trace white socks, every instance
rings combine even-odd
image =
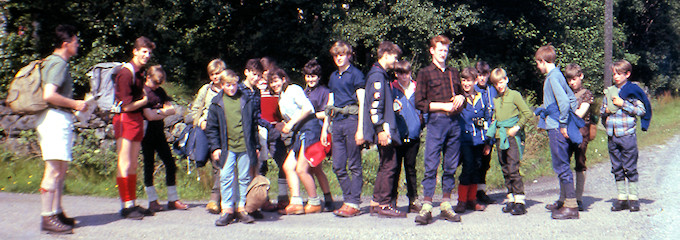
[[[156,190],[154,186],[150,186],[145,188],[149,203],[150,202],[158,200],[158,196]]]
[[[176,189],[176,186],[167,186],[167,189],[168,201],[175,201],[179,200],[178,193]]]

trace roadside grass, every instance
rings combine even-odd
[[[12,149],[4,143],[0,147],[5,150],[0,153],[0,191],[11,192],[37,193],[44,169],[44,164],[39,155],[19,154],[5,149]],[[71,164],[66,182],[66,193],[70,195],[89,195],[107,197],[118,197],[115,181],[115,171],[110,170],[115,167],[115,161],[111,161],[111,150],[108,150],[107,155],[86,155],[91,158],[106,158],[103,168],[108,169],[105,174],[96,168],[80,163]],[[640,148],[651,145],[662,144],[669,138],[677,134],[680,127],[680,121],[677,120],[680,115],[680,98],[669,95],[663,95],[653,100],[654,116],[649,131],[643,133],[638,126],[638,142]],[[526,184],[544,176],[553,176],[547,133],[536,129],[534,119],[526,129],[525,151],[520,170]],[[177,186],[181,198],[187,200],[207,200],[210,194],[212,183],[212,168],[210,164],[198,169],[191,167],[191,173],[189,173],[186,160],[177,158]],[[368,196],[372,195],[375,178],[379,164],[377,151],[373,149],[362,151],[364,182],[363,195]],[[590,142],[588,150],[588,166],[603,162],[608,162],[607,139],[606,131],[600,126],[596,138]],[[487,184],[490,189],[503,189],[504,180],[497,159],[495,148],[492,154],[491,167],[487,176]],[[328,158],[322,164],[331,186],[331,191],[334,196],[342,196],[342,191],[332,168],[332,161]],[[166,195],[165,182],[165,167],[157,160],[154,179],[160,198],[164,200]],[[271,180],[270,197],[275,200],[278,193],[277,179],[278,169],[272,159],[267,162],[270,170],[266,176]],[[417,159],[417,178],[419,189],[419,195],[423,195],[421,184],[424,170],[423,162],[424,142],[422,140]],[[138,172],[137,196],[145,199],[142,165],[140,157]],[[406,195],[405,178],[402,170],[399,188],[400,195]],[[441,194],[441,166],[437,181],[436,194]],[[181,92],[182,86],[167,87],[168,92]],[[322,194],[321,188],[317,188],[318,194]],[[460,172],[460,167],[456,175],[456,179]]]

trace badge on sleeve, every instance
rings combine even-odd
[[[379,105],[379,101],[373,101],[372,106],[371,104],[372,108],[377,108]]]
[[[380,92],[375,92],[374,95],[374,99],[380,99]]]
[[[374,82],[374,87],[376,90],[380,90],[381,88],[382,87],[380,82]]]

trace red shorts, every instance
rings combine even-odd
[[[115,136],[116,139],[121,138],[121,137],[135,142],[141,142],[143,138],[144,133],[143,124],[144,120],[143,116],[141,112],[134,112],[132,113],[124,113],[116,114],[113,119],[113,124]]]

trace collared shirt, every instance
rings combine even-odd
[[[430,112],[430,108],[429,106],[431,102],[451,102],[453,96],[463,93],[461,86],[458,71],[454,68],[447,66],[444,72],[432,63],[430,65],[422,69],[418,72],[415,96],[416,107],[424,112]]]
[[[634,134],[636,130],[637,116],[645,116],[646,110],[642,101],[635,99],[624,99],[623,106],[618,108],[614,113],[606,113],[606,108],[609,100],[605,96],[601,109],[601,113],[605,122],[605,126],[608,136],[615,136],[619,137]]]
[[[350,65],[347,70],[341,73],[337,70],[332,73],[330,77],[328,86],[330,90],[334,97],[334,107],[344,107],[348,105],[358,105],[358,100],[355,92],[359,89],[364,89],[365,85],[365,81],[363,73],[359,69],[352,65]]]
[[[316,112],[320,112],[325,110],[326,106],[328,103],[328,98],[330,91],[330,89],[325,86],[321,85],[317,85],[316,87],[310,88],[308,87],[304,89],[304,92],[307,97],[314,107],[314,111]]]
[[[547,74],[543,89],[543,107],[546,108],[552,104],[557,103],[560,113],[559,121],[552,118],[545,118],[545,129],[554,129],[562,127],[566,127],[570,109],[574,111],[578,108],[576,98],[573,92],[567,83],[565,78],[559,68],[560,67],[556,67]]]
[[[294,84],[289,84],[279,97],[279,109],[283,118],[286,122],[290,121],[293,116],[301,111],[310,111],[313,115],[314,108],[309,100],[304,93],[303,89],[299,86]]]

